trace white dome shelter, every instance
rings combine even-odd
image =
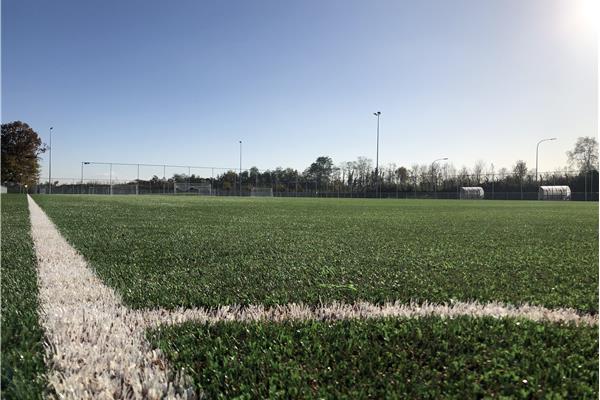
[[[571,191],[569,186],[540,186],[538,194],[538,200],[571,200]]]
[[[460,199],[484,199],[484,189],[481,187],[461,187],[460,190]]]

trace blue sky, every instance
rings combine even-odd
[[[55,1],[6,0],[2,2],[2,122],[21,120],[30,124],[47,142],[49,126],[53,126],[53,177],[78,177],[82,160],[189,165],[238,166],[238,139],[244,142],[244,167],[274,168],[280,165],[303,169],[319,155],[329,155],[337,162],[354,160],[358,156],[375,157],[375,111],[382,110],[380,164],[391,162],[408,166],[446,156],[457,168],[483,160],[498,167],[511,167],[518,158],[534,167],[536,141],[554,135],[560,140],[541,145],[540,171],[566,165],[566,152],[579,136],[597,136],[597,34],[592,0],[412,1],[140,1]]]

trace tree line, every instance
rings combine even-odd
[[[462,186],[481,186],[487,191],[509,192],[520,191],[535,192],[540,184],[555,185],[569,185],[573,191],[598,191],[598,141],[592,137],[580,137],[572,150],[567,152],[569,166],[553,172],[539,172],[536,182],[536,170],[528,167],[525,161],[518,159],[511,168],[502,168],[496,169],[494,165],[479,161],[471,168],[463,167],[457,169],[452,163],[434,164],[414,164],[408,167],[390,163],[378,168],[374,167],[373,160],[366,157],[359,157],[354,161],[335,164],[330,156],[320,156],[303,171],[292,168],[278,168],[262,171],[255,167],[241,172],[232,170],[220,174],[212,180],[213,184],[226,190],[249,190],[253,187],[272,187],[275,192],[298,191],[325,191],[329,192],[344,191],[368,192],[379,191],[385,193],[397,191],[428,191],[451,192]],[[198,178],[175,174],[173,180],[181,182]]]
[[[539,173],[536,181],[536,170],[528,167],[524,160],[517,160],[511,168],[495,168],[494,164],[479,161],[471,168],[464,167],[456,168],[452,163],[400,165],[389,163],[376,169],[371,158],[359,157],[354,161],[335,163],[330,156],[320,156],[303,171],[292,168],[278,168],[260,171],[256,166],[242,172],[230,170],[208,179],[193,175],[175,174],[168,179],[155,176],[148,180],[134,181],[130,183],[143,183],[160,186],[168,183],[209,181],[210,185],[223,191],[249,191],[253,188],[270,187],[275,192],[344,192],[381,193],[419,191],[451,192],[462,186],[481,186],[487,191],[509,192],[518,191],[537,191],[538,184],[569,185],[573,191],[598,191],[598,143],[595,137],[579,137],[572,150],[567,152],[569,167],[550,173]],[[38,182],[40,170],[40,157],[47,149],[36,132],[26,123],[17,121],[2,125],[1,162],[1,182],[33,186]]]

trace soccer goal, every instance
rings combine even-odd
[[[273,197],[273,191],[272,187],[252,187],[250,193],[251,197]]]
[[[174,185],[174,194],[187,194],[204,195],[208,195],[208,196],[212,195],[212,187],[210,182],[199,182],[195,183],[187,182],[176,182]]]
[[[138,185],[136,184],[114,184],[109,187],[110,194],[115,195],[123,195],[138,194]]]

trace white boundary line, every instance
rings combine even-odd
[[[68,244],[38,205],[28,196],[33,241],[38,261],[38,282],[41,307],[40,320],[46,334],[47,343],[46,360],[48,367],[48,382],[60,398],[69,399],[158,398],[196,398],[186,378],[170,376],[160,352],[152,349],[145,339],[145,326],[139,319],[140,313],[133,312],[123,305],[119,296],[101,282],[91,270],[82,256]]]
[[[261,306],[226,306],[213,309],[131,310],[123,304],[119,295],[105,285],[92,271],[85,260],[61,235],[40,207],[28,196],[33,241],[38,261],[38,282],[41,307],[40,318],[47,340],[48,381],[60,398],[84,399],[89,398],[196,398],[189,380],[182,371],[170,374],[166,363],[159,350],[153,350],[145,338],[145,329],[163,324],[175,324],[193,320],[200,322],[241,321],[327,320],[392,317],[401,318],[415,318],[433,315],[448,318],[463,316],[480,317],[487,316],[499,318],[511,317],[543,322],[565,323],[569,322],[582,325],[598,325],[598,315],[581,315],[571,309],[551,309],[529,305],[513,306],[500,303],[454,302],[448,305],[387,303],[382,305],[359,302],[355,304],[335,303],[313,307],[301,304],[290,304],[268,308]]]
[[[413,303],[406,304],[398,302],[379,305],[366,302],[358,302],[353,304],[337,303],[315,306],[294,303],[270,307],[252,305],[243,307],[237,306],[224,306],[210,310],[194,308],[195,309],[153,310],[138,311],[144,325],[151,327],[163,324],[179,324],[190,320],[213,323],[223,321],[238,321],[243,322],[262,321],[281,322],[291,320],[297,321],[306,320],[323,320],[327,321],[347,319],[391,318],[416,318],[434,316],[451,319],[463,316],[475,317],[514,318],[520,318],[538,322],[563,323],[573,323],[577,325],[588,325],[592,326],[598,324],[598,316],[589,314],[578,314],[574,309],[552,309],[526,304],[519,306],[514,306],[496,302],[490,303],[468,302],[457,302],[449,304]]]

